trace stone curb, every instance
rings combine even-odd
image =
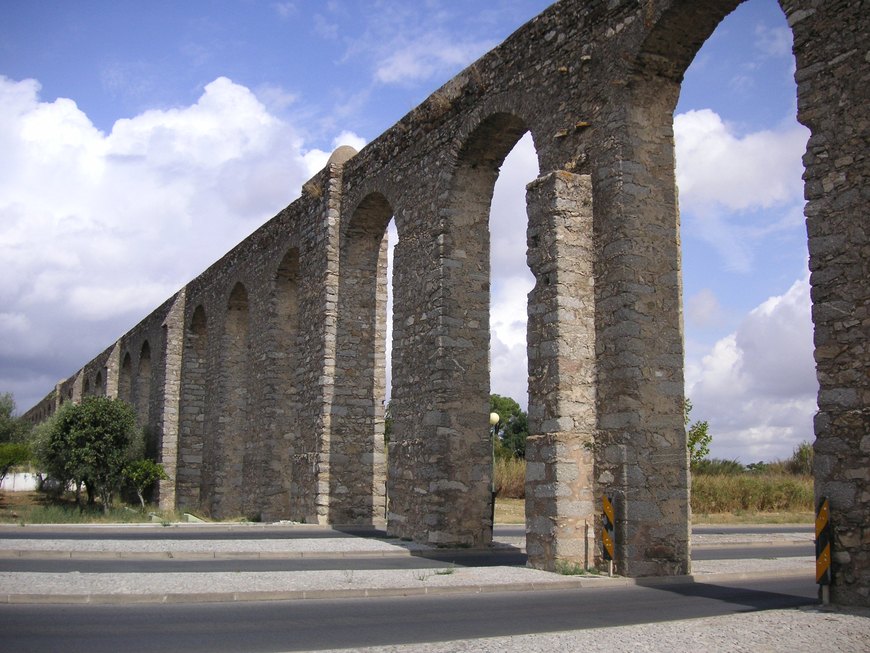
[[[524,547],[506,547],[493,549],[427,549],[423,550],[369,551],[363,550],[340,552],[320,551],[248,552],[216,551],[209,552],[181,551],[143,552],[129,551],[63,551],[20,549],[0,549],[0,559],[13,558],[48,559],[128,559],[132,560],[165,559],[191,560],[208,559],[292,559],[296,558],[337,559],[360,557],[370,558],[415,557],[431,558],[445,556],[483,556],[527,553]],[[812,545],[813,540],[786,540],[743,543],[709,544],[692,546],[693,551],[728,549],[777,547],[795,547]]]
[[[241,552],[173,551],[149,552],[121,551],[63,551],[16,549],[0,549],[0,559],[18,558],[41,559],[126,559],[130,560],[167,559],[189,560],[212,559],[293,559],[297,558],[320,559],[418,557],[429,558],[445,556],[485,556],[524,553],[526,549],[505,549],[485,550],[463,549],[401,550],[390,551],[362,550],[340,552],[330,551]]]
[[[751,579],[755,580],[807,576],[807,570],[791,569],[767,572],[716,573],[682,576],[642,578],[638,579],[598,577],[590,578],[571,578],[550,582],[428,587],[415,587],[356,589],[332,589],[273,591],[227,592],[176,594],[0,594],[0,604],[83,604],[106,605],[197,603],[277,601],[338,599],[347,598],[381,598],[411,596],[541,591],[640,586],[646,587],[717,583]]]

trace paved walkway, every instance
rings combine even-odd
[[[375,530],[362,537],[318,526],[285,524],[273,525],[184,525],[166,527],[147,525],[124,527],[0,527],[0,569],[4,559],[102,559],[133,560],[281,559],[292,558],[331,559],[438,557],[431,567],[420,569],[327,569],[314,571],[117,573],[47,573],[27,571],[0,571],[0,597],[0,603],[45,602],[83,603],[180,602],[274,600],[530,590],[676,582],[677,578],[639,579],[609,578],[597,575],[565,576],[517,566],[459,566],[449,563],[450,555],[469,556],[470,550],[446,550],[379,536]],[[714,560],[694,564],[694,582],[740,579],[749,574],[781,575],[812,574],[813,561],[810,556],[774,559]],[[806,542],[802,535],[705,535],[702,546]],[[523,537],[496,537],[494,554],[522,551]]]

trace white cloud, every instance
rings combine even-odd
[[[301,140],[292,127],[271,114],[251,91],[222,77],[207,85],[199,101],[189,107],[147,111],[132,118],[117,121],[109,135],[97,129],[71,99],[39,102],[39,84],[34,80],[13,81],[0,76],[0,206],[0,300],[4,309],[0,325],[0,389],[13,391],[24,411],[64,376],[70,374],[293,199],[309,175]]]
[[[733,211],[763,208],[790,203],[801,197],[803,192],[801,158],[804,152],[808,135],[807,129],[799,125],[782,132],[762,131],[740,137],[712,110],[704,109],[677,115],[674,120],[677,160],[677,180],[680,191],[680,207],[700,213],[715,205],[719,205]]]
[[[781,27],[769,28],[763,24],[758,24],[755,29],[755,47],[763,53],[770,56],[781,57],[787,57],[793,60],[792,45],[793,47],[793,35],[790,29],[786,27]]]
[[[816,409],[817,384],[813,356],[811,309],[808,278],[794,283],[784,295],[770,298],[748,314],[735,332],[720,341],[700,360],[687,360],[687,394],[694,403],[693,419],[708,420],[713,437],[712,456],[738,459],[744,462],[788,457],[799,442],[814,439],[812,419]]]
[[[449,36],[443,32],[420,34],[414,39],[398,39],[391,44],[389,51],[382,54],[376,66],[375,79],[381,83],[390,84],[420,81],[440,76],[464,67],[481,56],[496,44],[489,41],[476,41],[452,42]]]
[[[795,122],[781,131],[762,131],[740,136],[713,111],[704,109],[677,115],[674,122],[680,207],[687,233],[694,233],[710,243],[722,256],[728,269],[744,272],[751,271],[763,237],[776,232],[792,232],[802,224],[803,187],[801,159],[809,131]]]

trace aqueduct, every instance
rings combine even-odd
[[[265,519],[365,524],[383,517],[388,492],[388,532],[430,544],[486,546],[491,542],[490,455],[487,425],[489,384],[489,204],[501,162],[522,134],[531,131],[539,157],[540,177],[528,186],[528,263],[536,278],[528,309],[530,439],[527,449],[527,547],[532,565],[551,569],[557,559],[584,562],[598,550],[586,545],[605,490],[617,496],[617,571],[630,576],[681,574],[690,571],[689,480],[683,416],[683,350],[679,221],[674,170],[673,116],[684,70],[718,24],[741,0],[561,0],[453,79],[359,153],[340,148],[327,166],[304,186],[302,195],[29,411],[29,418],[43,419],[65,401],[102,393],[128,399],[159,442],[159,456],[171,478],[159,485],[160,504],[170,507],[202,506],[216,515],[258,513]],[[799,120],[812,131],[804,159],[819,410],[816,420],[816,494],[830,496],[834,533],[834,602],[865,605],[870,595],[870,313],[870,6],[866,0],[780,0],[794,35]],[[394,219],[400,236],[395,250],[392,394],[394,421],[388,479],[382,443],[386,314],[386,224]]]

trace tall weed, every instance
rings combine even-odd
[[[507,459],[499,458],[495,462],[495,485],[497,497],[504,498],[525,499],[525,488],[526,460],[519,458],[511,458]]]
[[[691,504],[694,513],[702,514],[745,511],[754,512],[813,511],[813,480],[811,476],[798,476],[790,474],[745,473],[735,475],[713,474],[694,474],[692,480]]]

